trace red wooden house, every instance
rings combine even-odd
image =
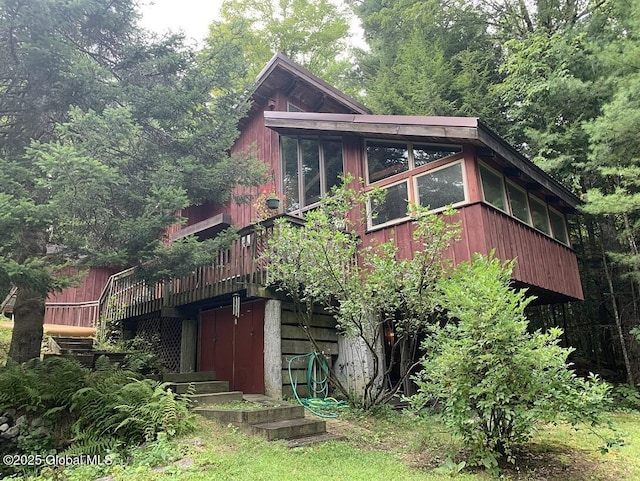
[[[453,204],[463,225],[463,239],[447,253],[457,262],[469,259],[474,252],[488,253],[494,248],[499,258],[518,258],[513,277],[517,285],[529,287],[542,304],[583,299],[575,252],[571,248],[566,216],[575,213],[579,199],[521,155],[476,118],[374,115],[365,107],[281,55],[276,55],[260,74],[234,151],[256,148],[257,157],[269,165],[274,189],[284,198],[279,212],[300,219],[338,180],[342,172],[365,180],[365,189],[380,187],[388,191],[377,217],[369,219],[367,227],[361,234],[365,240],[394,238],[402,255],[411,256],[411,224],[406,217],[407,201],[429,205],[434,211]],[[310,350],[287,304],[265,288],[265,266],[258,261],[264,232],[256,233],[251,224],[257,215],[255,204],[193,205],[181,213],[189,222],[169,233],[173,239],[183,236],[213,237],[230,225],[240,228],[240,236],[231,248],[220,255],[219,262],[196,270],[191,276],[149,286],[136,279],[132,269],[110,277],[100,295],[101,315],[122,320],[127,331],[158,334],[166,365],[173,370],[215,370],[220,379],[229,380],[232,389],[278,397],[290,393],[286,362],[290,356]],[[332,318],[319,315],[315,322],[322,349],[340,365],[342,356]],[[53,315],[56,299],[51,299],[46,316]],[[257,196],[261,189],[244,192]]]

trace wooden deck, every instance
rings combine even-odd
[[[46,322],[54,322],[89,327],[97,327],[108,320],[113,321],[159,313],[166,308],[173,308],[241,291],[251,285],[265,286],[266,282],[266,263],[262,256],[267,240],[273,233],[273,219],[258,227],[250,226],[239,231],[238,236],[226,250],[220,252],[218,258],[213,264],[196,268],[190,275],[153,283],[149,283],[138,277],[135,268],[130,268],[112,275],[108,280],[98,300],[92,302],[66,303],[47,302],[45,316]],[[293,222],[297,221],[287,216]]]

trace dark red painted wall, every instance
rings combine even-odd
[[[98,300],[110,276],[121,269],[101,268],[92,268],[81,280],[80,285],[68,288],[60,292],[54,292],[49,294],[46,302],[59,303],[69,303],[86,302]],[[77,274],[77,269],[69,269],[70,274]]]

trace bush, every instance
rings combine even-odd
[[[514,262],[503,263],[492,256],[488,258],[476,255],[470,263],[459,264],[450,278],[440,281],[439,302],[448,313],[449,321],[445,326],[434,328],[433,335],[424,344],[426,355],[421,373],[415,378],[420,392],[410,400],[414,407],[423,407],[437,398],[445,421],[464,441],[471,454],[470,464],[483,465],[493,471],[497,470],[499,459],[503,457],[513,462],[514,445],[529,440],[535,423],[555,421],[561,415],[574,424],[583,421],[597,423],[606,405],[608,386],[593,377],[584,381],[567,368],[567,358],[572,350],[558,346],[562,330],[555,328],[546,333],[527,331],[528,323],[524,311],[533,298],[526,296],[523,290],[517,291],[510,288],[510,278]]]

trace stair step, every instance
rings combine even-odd
[[[242,401],[242,397],[243,393],[240,391],[231,391],[229,392],[224,392],[201,394],[196,394],[190,397],[190,398],[197,406],[210,405],[225,403],[229,403],[233,402]]]
[[[53,339],[57,342],[85,342],[93,344],[93,338],[89,337],[83,337],[61,336],[51,336],[52,340]]]
[[[173,382],[178,383],[183,382],[187,383],[189,382],[212,381],[216,380],[215,376],[215,372],[211,371],[198,371],[200,372],[180,373],[162,373],[162,380],[166,382]]]
[[[328,432],[324,432],[324,433],[297,438],[289,439],[287,444],[291,448],[301,447],[325,442],[332,441],[338,441],[346,439],[345,436],[333,434]]]
[[[229,390],[229,385],[228,381],[199,381],[195,382],[185,382],[171,383],[169,386],[176,394],[185,394],[191,389],[193,389],[194,394],[204,394],[225,392]]]
[[[255,424],[250,426],[252,433],[266,437],[269,441],[280,439],[288,439],[299,438],[324,433],[326,432],[326,421],[315,420],[304,418],[297,419],[285,420],[259,424]]]
[[[82,350],[87,351],[93,349],[93,344],[90,342],[70,342],[56,342],[59,348],[63,350]]]
[[[231,423],[240,426],[252,425],[291,420],[300,419],[304,418],[304,407],[297,405],[287,405],[283,406],[277,406],[254,409],[241,409],[197,408],[193,411],[209,418],[215,419],[224,424]]]

